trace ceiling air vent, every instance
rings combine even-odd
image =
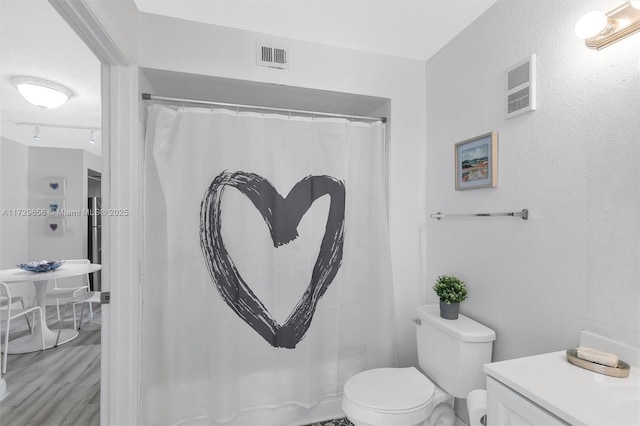
[[[285,69],[289,69],[289,54],[287,46],[279,45],[273,43],[257,42],[256,48],[257,60],[257,65],[274,68]]]

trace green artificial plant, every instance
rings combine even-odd
[[[443,275],[444,276],[439,276],[433,288],[436,293],[442,302],[449,304],[463,302],[467,297],[467,289],[463,281],[456,277]]]

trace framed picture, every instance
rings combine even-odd
[[[44,179],[45,192],[49,194],[64,195],[66,190],[66,183],[64,177],[51,177]]]
[[[65,236],[65,219],[45,219],[45,225],[46,223],[45,233],[50,236]]]
[[[498,139],[497,132],[490,132],[455,144],[455,168],[456,172],[455,183],[455,190],[462,190],[491,187],[497,187],[497,178],[498,166],[497,161]]]
[[[48,216],[54,216],[61,215],[65,207],[64,203],[64,199],[60,198],[52,198],[45,201],[46,202],[45,206]]]

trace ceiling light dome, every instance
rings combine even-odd
[[[60,84],[50,81],[33,77],[17,76],[10,79],[24,98],[32,104],[42,108],[55,108],[61,106],[70,98],[75,95],[72,90]]]

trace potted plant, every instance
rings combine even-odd
[[[459,308],[460,302],[464,301],[467,297],[467,289],[463,281],[454,276],[449,276],[444,275],[439,276],[433,288],[440,300],[440,317],[447,319],[457,319],[459,314]]]

